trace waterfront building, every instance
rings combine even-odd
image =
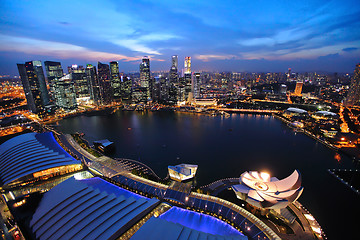
[[[303,82],[297,82],[296,85],[294,93],[296,96],[301,96],[302,90]]]
[[[354,74],[351,80],[349,91],[346,99],[345,104],[347,106],[356,106],[360,105],[360,62],[358,65],[357,63],[355,70],[354,69]]]
[[[112,95],[111,82],[109,65],[108,64],[104,64],[100,62],[98,62],[98,78],[100,89],[100,101],[102,105],[106,105],[111,103],[112,101]]]
[[[270,177],[269,173],[253,171],[245,172],[240,176],[240,185],[233,185],[232,188],[238,198],[256,207],[264,209],[273,209],[277,210],[285,208],[291,203],[295,201],[299,198],[303,191],[303,187],[301,185],[301,176],[299,171],[295,170],[291,175],[284,179],[279,180],[275,177]]]
[[[48,83],[50,87],[50,94],[52,99],[54,99],[54,97],[56,89],[56,83],[59,78],[63,77],[64,73],[60,62],[50,61],[45,61],[44,64],[47,77]]]
[[[164,103],[167,103],[169,98],[169,84],[168,79],[163,76],[160,76],[159,79],[159,100]]]
[[[23,188],[29,184],[33,185],[42,181],[73,172],[82,170],[81,162],[75,159],[71,156],[63,149],[59,145],[54,138],[53,134],[49,132],[45,133],[28,133],[17,136],[3,143],[0,148],[0,188],[9,190],[20,187]],[[7,198],[11,198],[11,194],[4,194]]]
[[[184,76],[184,97],[185,101],[191,101],[193,97],[192,90],[192,76],[191,72],[189,73],[185,73]]]
[[[119,74],[119,67],[118,62],[114,61],[113,61],[111,62],[110,63],[110,67],[111,81],[113,100],[116,101],[120,101],[121,99],[121,82]]]
[[[148,88],[144,87],[136,87],[132,89],[131,98],[132,98],[132,102],[136,103],[140,103],[140,102],[144,103],[147,102],[148,98],[147,99]]]
[[[178,91],[177,87],[173,84],[170,84],[169,89],[169,96],[168,103],[171,105],[175,105],[177,103],[178,99]]]
[[[190,179],[194,177],[196,173],[198,166],[199,165],[182,164],[178,164],[180,165],[172,166],[168,166],[168,170],[170,178],[177,181],[182,181]]]
[[[77,101],[75,87],[73,83],[73,81],[71,77],[71,74],[67,74],[56,81],[55,90],[56,88],[54,97],[56,106],[57,106],[65,110],[75,110],[77,107]]]
[[[89,84],[90,95],[90,99],[92,100],[95,105],[100,105],[101,101],[100,100],[100,86],[97,75],[96,66],[90,65],[92,64],[87,64],[87,66],[85,70],[86,77]]]
[[[152,89],[150,70],[150,61],[148,57],[146,56],[145,55],[142,59],[142,63],[141,61],[139,68],[140,68],[140,85],[142,88],[146,88],[146,98],[150,98],[151,96],[151,87]]]
[[[192,93],[194,98],[200,98],[200,73],[196,72],[192,75],[192,82],[191,87],[192,85]]]
[[[126,102],[131,100],[132,88],[132,82],[130,77],[124,76],[122,76],[120,77],[121,81],[121,97],[122,101],[126,101]]]
[[[42,66],[40,61],[30,61],[23,64],[17,64],[22,83],[26,98],[29,110],[37,114],[42,117],[45,113],[45,106],[49,104],[49,100],[50,100],[44,75]]]

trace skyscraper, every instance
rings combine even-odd
[[[126,76],[121,76],[121,95],[122,101],[123,101],[127,102],[131,100],[132,88],[132,82],[130,78]]]
[[[294,92],[296,96],[301,96],[302,90],[303,82],[297,82],[296,84],[295,91],[296,92]]]
[[[178,68],[178,56],[177,55],[173,55],[172,58],[172,66],[174,66],[177,70]]]
[[[98,79],[100,87],[100,96],[101,104],[104,105],[110,104],[112,101],[112,94],[111,83],[109,66],[108,64],[104,64],[100,62],[98,62]]]
[[[185,101],[189,101],[190,100],[189,97],[191,98],[192,86],[191,66],[191,57],[185,57],[184,68],[184,95]]]
[[[50,94],[53,99],[55,99],[56,84],[58,79],[59,79],[64,76],[63,71],[63,70],[60,62],[50,61],[45,61],[44,63],[47,77],[49,86],[50,86]]]
[[[170,69],[169,76],[170,84],[174,84],[178,83],[178,57],[179,56],[176,55],[172,56],[172,64]]]
[[[90,100],[90,92],[89,85],[90,85],[86,76],[85,69],[83,66],[73,65],[68,67],[68,71],[72,80],[75,85],[75,87],[76,97],[78,101],[86,101]]]
[[[17,64],[22,83],[26,97],[29,110],[35,113],[42,117],[45,113],[45,105],[49,104],[49,96],[42,67],[42,66],[40,61],[31,61],[24,64]]]
[[[113,96],[112,96],[114,101],[120,101],[121,99],[121,82],[119,74],[119,67],[118,62],[114,61],[113,61],[111,62],[110,63],[110,68],[111,80],[112,92]]]
[[[184,74],[189,73],[191,73],[191,57],[185,57],[184,68]]]
[[[145,93],[146,95],[146,98],[150,98],[151,87],[150,70],[150,61],[148,57],[146,56],[144,56],[141,63],[140,64],[140,86],[147,89]]]
[[[71,74],[68,74],[56,80],[56,89],[54,97],[55,97],[55,102],[57,106],[65,110],[73,110],[77,108],[77,103],[76,98],[75,87],[73,83],[73,81],[71,77]]]
[[[97,75],[96,68],[96,67],[90,64],[87,64],[87,66],[85,70],[86,78],[87,76],[87,81],[89,84],[90,94],[90,98],[93,102],[96,105],[100,105],[100,86]]]
[[[347,106],[352,106],[356,105],[359,106],[360,104],[360,62],[358,65],[357,63],[355,70],[354,69],[354,74],[351,80],[349,91],[346,99],[345,104]]]
[[[200,96],[200,73],[197,73],[197,72],[192,75],[192,89],[193,97],[195,98],[199,98]]]

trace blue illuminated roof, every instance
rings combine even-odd
[[[167,240],[179,240],[202,239],[227,240],[246,240],[248,238],[226,223],[211,216],[183,209],[177,207],[173,207],[168,211],[158,217],[152,217],[132,236],[131,240],[140,240],[144,239],[151,240],[164,239],[165,235]]]
[[[159,218],[166,220],[170,222],[177,223],[189,228],[206,233],[217,235],[228,236],[238,236],[238,235],[242,236],[243,234],[238,231],[230,225],[212,216],[192,211],[184,209],[177,207],[172,207],[171,209],[159,216]]]

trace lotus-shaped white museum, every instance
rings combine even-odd
[[[243,200],[256,207],[268,209],[281,209],[287,207],[288,204],[297,200],[303,191],[303,187],[301,185],[301,176],[299,171],[295,170],[291,175],[284,179],[280,180],[275,177],[270,177],[269,173],[253,171],[245,172],[240,176],[240,185],[233,185],[232,188],[236,194],[239,199]]]

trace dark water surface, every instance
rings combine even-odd
[[[296,133],[280,121],[270,116],[238,114],[233,114],[229,117],[219,116],[214,117],[184,113],[144,112],[126,112],[118,111],[114,114],[107,116],[80,116],[60,121],[57,128],[64,133],[81,132],[85,133],[85,137],[91,144],[94,140],[107,139],[116,143],[116,151],[111,157],[120,157],[138,160],[148,165],[161,177],[165,177],[167,172],[167,166],[182,163],[199,164],[196,180],[197,185],[201,186],[222,178],[233,177],[239,177],[242,172],[251,170],[266,171],[280,179],[288,176],[296,169],[300,170],[302,176],[304,191],[299,200],[315,217],[323,228],[329,239],[355,239],[359,218],[359,196],[337,180],[326,171],[330,168],[353,168],[353,163],[349,157],[341,155],[341,160],[334,159],[337,153],[305,135],[300,133]],[[350,238],[344,236],[354,236]]]

